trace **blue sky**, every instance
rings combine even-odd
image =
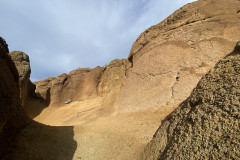
[[[44,79],[51,76],[54,77],[62,73],[66,73],[80,67],[88,67],[93,68],[97,66],[103,66],[107,64],[112,60],[117,58],[121,59],[127,57],[133,43],[142,32],[151,26],[157,24],[178,9],[187,3],[194,1],[192,0],[126,0],[51,0],[0,0],[0,18],[1,22],[0,29],[0,34],[8,43],[10,51],[19,50],[24,52],[29,55],[32,69],[31,80],[34,81]]]

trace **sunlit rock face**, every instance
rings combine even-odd
[[[160,23],[148,29],[140,35],[133,45],[127,61],[131,62],[127,69],[127,79],[123,86],[120,96],[117,102],[118,112],[131,112],[149,110],[156,110],[163,109],[167,107],[176,107],[189,96],[192,90],[197,84],[201,77],[215,65],[215,63],[231,52],[240,36],[240,0],[200,0],[189,4],[185,5]]]
[[[103,79],[111,84],[117,82],[117,86],[114,90],[114,98],[108,100],[116,109],[117,113],[130,112],[136,112],[149,110],[154,111],[158,110],[173,109],[177,107],[181,102],[187,98],[202,76],[208,72],[214,65],[228,53],[230,53],[236,42],[240,36],[240,6],[238,0],[232,0],[228,1],[224,0],[200,0],[195,2],[185,5],[160,23],[149,28],[140,35],[133,45],[127,60],[123,60],[115,65],[120,66],[114,71],[119,78],[117,81],[111,81],[112,76],[106,69],[110,69],[111,63],[105,67],[97,67],[93,69],[84,68],[80,68],[67,74],[62,74],[55,78],[49,78],[35,83],[37,87],[36,91],[38,95],[49,101],[50,105],[63,105],[66,100],[80,101],[104,96],[102,90],[110,87],[101,82]]]
[[[110,64],[105,67],[97,67],[93,69],[87,68],[79,68],[70,72],[69,74],[62,74],[57,77],[50,77],[44,80],[33,82],[36,86],[36,92],[38,96],[42,97],[45,101],[49,101],[51,106],[59,106],[63,105],[69,99],[74,102],[75,101],[82,101],[98,97],[102,97],[108,106],[110,102],[112,106],[113,105],[122,85],[123,80],[125,77],[125,72],[126,60],[122,60],[116,59],[118,60],[113,60]]]
[[[240,120],[240,71],[240,47],[239,41],[233,52],[218,62],[213,69],[208,72],[200,81],[187,100],[186,100],[172,113],[164,120],[151,141],[145,149],[141,159],[196,159],[239,159],[240,155],[240,135],[239,137],[240,130],[239,126]]]

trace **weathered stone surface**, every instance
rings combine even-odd
[[[112,61],[106,66],[106,67],[103,72],[100,79],[99,78],[99,83],[97,87],[98,95],[99,96],[104,97],[103,103],[104,107],[105,113],[112,113],[116,112],[115,104],[116,100],[118,97],[123,83],[126,77],[125,73],[126,73],[127,60],[126,59],[122,59],[122,60],[117,59]]]
[[[93,69],[82,69],[80,68],[76,70],[70,72],[68,75],[63,88],[62,89],[62,95],[61,97],[65,99],[71,99],[74,101],[79,101],[93,98],[94,97],[97,95],[97,90],[98,80],[100,75],[104,68],[102,67],[97,67]]]
[[[238,46],[236,46],[234,51],[216,64],[216,66],[203,77],[191,94],[189,98],[182,103],[178,108],[163,121],[160,127],[155,134],[152,140],[145,149],[142,159],[188,159],[240,159],[240,130],[239,126],[240,122],[240,98],[239,100],[240,92],[240,51]]]
[[[31,70],[30,65],[29,56],[23,52],[19,51],[13,51],[9,53],[9,54],[11,58],[15,64],[16,67],[18,71],[19,76],[20,94],[21,104],[24,108],[27,99],[29,95],[34,96],[33,94],[34,90],[35,89],[34,84],[31,83],[30,78]],[[32,93],[27,93],[30,92]]]
[[[36,84],[36,88],[35,92],[38,98],[43,100],[44,101],[48,103],[50,102],[50,89],[52,85],[51,81],[57,78],[53,77],[50,77],[48,78],[47,79],[35,82],[33,82],[35,86]]]
[[[133,45],[128,58],[131,63],[127,73],[127,79],[120,94],[117,104],[119,112],[131,112],[147,110],[157,110],[163,107],[176,107],[189,96],[192,90],[196,85],[201,77],[228,53],[230,53],[238,40],[240,36],[240,0],[201,0],[187,5],[178,10],[162,22],[156,25],[151,27],[141,34]]]
[[[36,85],[36,94],[44,100],[50,102],[50,106],[59,106],[64,105],[66,100],[70,98],[73,102],[76,101],[82,101],[92,99],[98,97],[103,97],[103,106],[113,106],[117,97],[118,97],[120,89],[125,78],[126,60],[120,60],[118,59],[111,62],[105,67],[97,67],[93,69],[85,68],[79,68],[70,72],[69,74],[62,74],[55,78],[52,77],[39,81],[33,83]]]
[[[97,95],[97,86],[99,77],[104,68],[100,67],[95,67],[97,68],[93,69],[80,68],[70,72],[67,76],[67,74],[62,74],[55,78],[54,77],[48,78],[44,80],[36,82],[33,82],[37,85],[36,93],[39,95],[46,101],[46,100],[50,102],[50,105],[57,105],[59,106],[64,104],[66,100],[66,99],[70,99],[73,101],[77,101],[84,100],[90,98],[91,98]]]

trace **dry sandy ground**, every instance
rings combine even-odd
[[[74,126],[74,139],[77,143],[77,147],[73,159],[77,160],[81,159],[86,160],[132,160],[137,159],[144,146],[151,140],[153,135],[159,126],[163,118],[173,109],[163,110],[157,112],[127,113],[116,114],[116,113],[106,114],[106,110],[102,105],[102,98],[97,98],[83,101],[78,101],[59,107],[49,107],[43,110],[41,114],[34,118],[35,120],[42,123],[54,126]]]

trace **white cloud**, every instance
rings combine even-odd
[[[4,37],[7,41],[11,50],[20,50],[25,52],[30,56],[32,72],[32,79],[36,80],[45,78],[49,76],[56,76],[64,72],[68,72],[79,67],[94,67],[100,65],[104,65],[116,58],[126,58],[133,43],[139,35],[142,32],[149,27],[158,23],[183,5],[192,0],[132,0],[133,1],[125,0],[91,0],[87,1],[71,0],[37,0],[33,1],[29,0],[24,0],[20,1],[14,0],[2,0],[0,3],[0,18],[2,23],[0,26],[0,35]]]

